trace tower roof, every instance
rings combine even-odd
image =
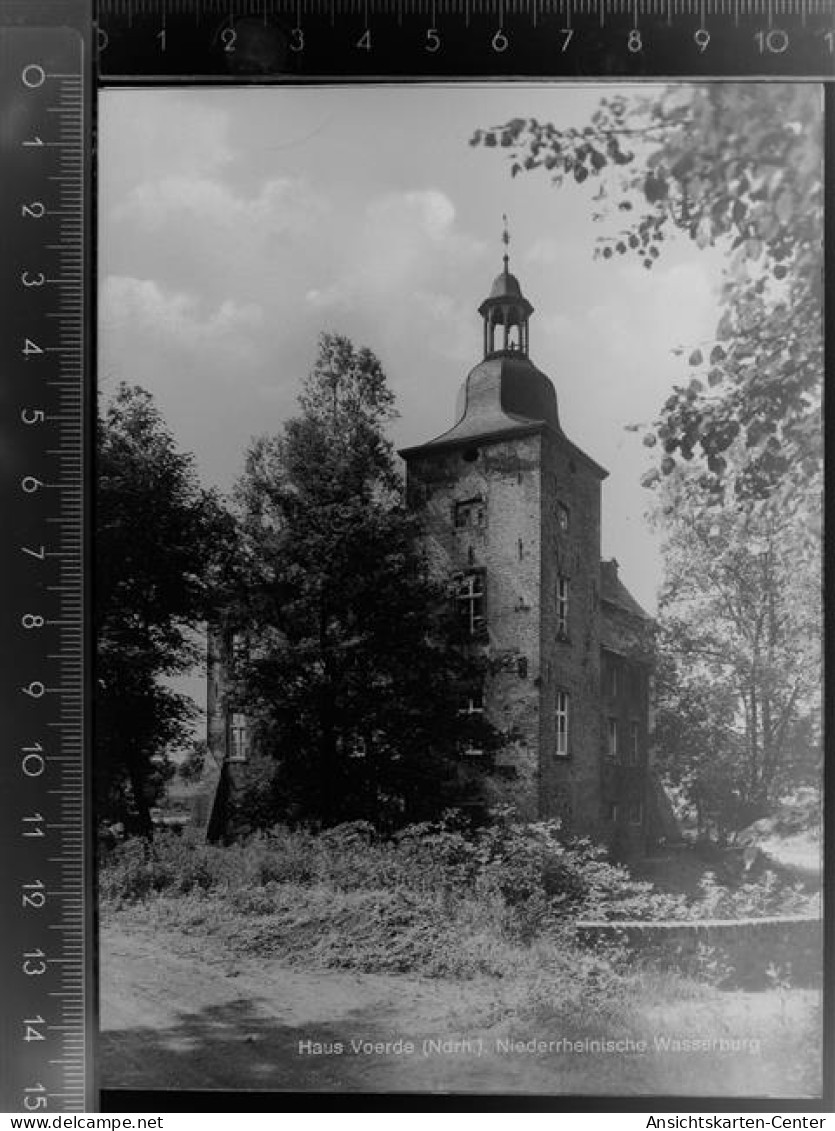
[[[523,294],[519,281],[509,270],[509,247],[510,239],[507,216],[503,214],[503,226],[502,241],[505,247],[503,258],[503,270],[493,281],[489,295],[478,308],[481,316],[492,325],[520,326],[526,323],[534,309]]]
[[[520,284],[516,276],[510,273],[505,266],[505,270],[494,279],[488,299],[522,299],[523,297]]]
[[[424,444],[401,451],[401,455],[408,458],[423,450],[476,443],[483,440],[547,430],[556,435],[602,479],[607,472],[566,438],[560,426],[556,391],[549,377],[532,363],[528,354],[528,320],[534,309],[523,293],[518,278],[509,272],[509,257],[505,251],[502,272],[494,279],[489,296],[480,304],[479,311],[484,321],[484,358],[470,370],[459,391],[456,409],[456,423],[445,432]],[[505,218],[503,241],[507,247],[509,240]]]

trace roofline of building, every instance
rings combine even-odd
[[[474,446],[484,442],[493,441],[508,437],[524,436],[539,433],[546,433],[557,436],[567,444],[572,455],[578,457],[604,480],[610,473],[570,440],[561,430],[557,431],[546,421],[532,421],[526,424],[510,424],[506,427],[488,432],[465,436],[451,437],[444,440],[444,433],[439,439],[406,448],[398,449],[398,455],[406,461],[419,454],[429,453],[442,449],[450,449]]]
[[[634,601],[638,608],[631,607],[627,604],[620,601],[615,598],[608,597],[601,594],[600,598],[601,604],[607,605],[636,619],[648,624],[656,624],[657,620],[641,608],[637,601]]]

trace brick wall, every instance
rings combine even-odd
[[[441,579],[475,568],[485,569],[486,638],[472,642],[472,649],[486,658],[485,715],[498,729],[512,736],[505,750],[497,756],[497,766],[516,776],[504,786],[501,778],[492,784],[493,801],[514,801],[524,819],[538,816],[539,696],[540,659],[539,614],[540,546],[539,537],[540,495],[540,435],[533,435],[484,443],[468,448],[439,449],[409,460],[407,489],[411,503],[421,515],[430,569]],[[480,498],[484,508],[484,524],[455,528],[454,513],[455,503]]]
[[[541,811],[543,817],[560,817],[566,830],[583,835],[596,835],[599,821],[600,753],[599,710],[600,652],[600,475],[563,436],[548,432],[543,436],[541,537],[542,541],[542,614]],[[556,754],[556,694],[561,690],[569,694],[569,736],[567,758]],[[568,631],[563,637],[557,633],[557,583],[560,575],[569,579]],[[567,526],[559,523],[560,508],[566,508]]]

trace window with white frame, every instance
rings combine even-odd
[[[569,578],[561,574],[557,580],[557,606],[556,610],[557,618],[557,632],[559,636],[567,636],[568,632],[569,588]]]
[[[461,715],[484,717],[484,693],[482,685],[478,684],[470,688],[462,706],[459,710]],[[463,748],[462,753],[469,757],[483,757],[486,750],[469,741]]]
[[[607,721],[607,747],[606,749],[607,757],[614,760],[618,759],[619,747],[618,720],[610,716]]]
[[[564,757],[569,753],[568,741],[569,731],[569,696],[566,691],[558,690],[556,696],[556,731],[555,752],[557,756]]]
[[[455,591],[455,607],[460,622],[466,634],[470,636],[477,636],[483,629],[485,624],[484,605],[484,574],[475,570],[466,574],[457,581]]]
[[[245,715],[239,712],[234,711],[229,713],[227,720],[228,748],[228,758],[230,762],[245,762],[249,757],[251,749],[251,739],[248,721]]]

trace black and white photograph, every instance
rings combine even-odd
[[[97,868],[100,1086],[105,1089],[811,1100],[822,1095],[822,680],[823,86],[815,82],[513,82],[109,87],[98,94],[94,773]]]

